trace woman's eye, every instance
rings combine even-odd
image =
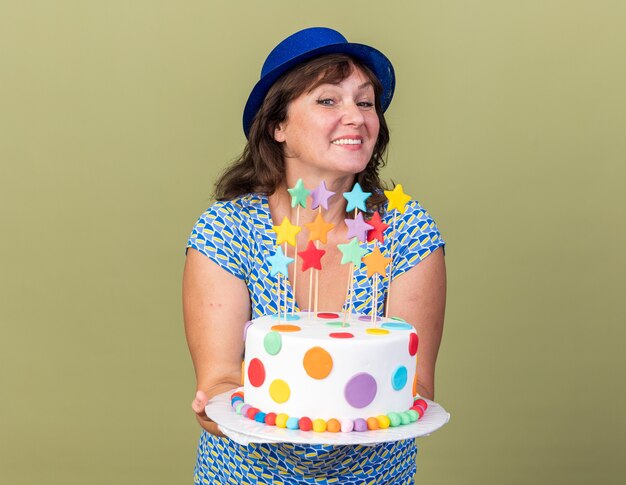
[[[367,101],[362,101],[364,102],[359,102],[358,105],[360,107],[368,109],[372,108],[374,105],[374,103]]]
[[[317,103],[324,106],[331,106],[334,104],[334,100],[330,98],[325,98],[323,99],[319,99],[318,98]]]

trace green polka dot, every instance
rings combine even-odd
[[[264,347],[267,353],[271,355],[275,355],[278,354],[282,347],[282,339],[280,333],[275,331],[271,331],[265,335],[264,340]]]
[[[395,320],[401,322],[406,322],[405,320],[399,317],[395,317],[393,316],[391,317],[390,318],[390,319]]]
[[[332,322],[327,322],[326,325],[334,327],[342,327],[346,328],[350,326],[350,324],[339,321],[334,321]]]

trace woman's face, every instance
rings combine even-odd
[[[287,163],[300,177],[312,172],[318,177],[328,179],[333,176],[344,176],[348,174],[357,174],[365,169],[371,157],[379,132],[379,120],[375,108],[375,94],[371,81],[356,66],[347,78],[337,84],[323,84],[293,100],[288,107],[286,120],[278,125],[274,133],[274,138],[283,145],[283,152]]]

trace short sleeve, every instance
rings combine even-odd
[[[407,205],[404,213],[396,215],[396,234],[392,243],[394,247],[393,262],[393,276],[396,277],[412,268],[438,248],[445,247],[445,243],[439,231],[435,222],[427,211],[416,201],[410,201]]]
[[[237,249],[241,247],[241,237],[238,228],[241,224],[241,218],[229,202],[217,202],[202,214],[193,228],[188,240],[186,247],[195,249],[209,258],[221,267],[240,279],[245,280],[245,271],[242,263],[241,251]]]

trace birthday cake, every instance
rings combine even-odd
[[[353,432],[388,428],[416,422],[426,412],[427,402],[417,396],[417,360],[418,336],[413,326],[397,319],[357,315],[352,311],[354,269],[365,264],[368,278],[372,278],[372,315],[378,315],[385,302],[379,296],[378,284],[381,277],[393,278],[393,258],[382,255],[378,243],[384,242],[387,225],[382,222],[377,211],[365,222],[362,213],[368,211],[364,201],[372,194],[364,192],[357,182],[352,191],[342,194],[347,201],[346,211],[354,214],[354,218],[345,218],[349,243],[337,245],[342,254],[341,264],[350,264],[350,288],[346,296],[348,310],[345,315],[317,312],[317,284],[313,306],[309,290],[309,307],[315,311],[295,313],[288,309],[285,287],[289,276],[288,265],[298,261],[287,256],[287,244],[296,247],[295,251],[302,260],[302,271],[321,271],[324,252],[318,245],[327,243],[326,235],[334,226],[323,219],[322,208],[328,209],[328,200],[335,194],[327,190],[323,180],[313,192],[306,189],[301,179],[288,191],[292,197],[292,207],[298,207],[295,226],[285,217],[280,225],[272,226],[276,236],[276,250],[267,260],[271,265],[270,275],[276,278],[277,314],[254,319],[245,329],[244,391],[232,393],[231,403],[234,410],[245,417],[267,425],[306,431]],[[314,222],[304,224],[309,233],[306,250],[298,251],[296,234],[300,233],[299,208],[305,209],[308,195],[312,198],[311,209],[318,210]],[[388,210],[403,213],[409,198],[399,185],[392,191],[384,191],[389,201]],[[395,212],[391,227],[391,238],[395,233]],[[371,243],[371,249],[362,247],[365,242]]]
[[[306,431],[352,432],[387,428],[415,422],[423,415],[427,405],[423,399],[416,399],[416,363],[419,338],[412,326],[396,319],[380,318],[373,323],[371,317],[353,315],[347,318],[339,314],[304,312],[285,316],[280,321],[277,316],[266,316],[255,320],[247,327],[245,341],[244,390],[233,394],[231,399],[234,410],[245,417],[267,425]]]

